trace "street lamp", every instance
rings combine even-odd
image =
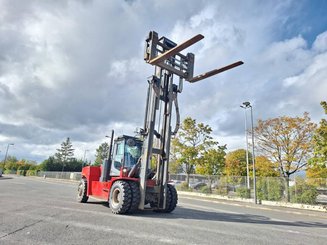
[[[9,143],[7,146],[6,152],[4,160],[4,165],[5,165],[7,158],[9,147],[14,145],[14,143]]]
[[[257,202],[256,185],[256,176],[255,161],[254,144],[254,133],[253,116],[253,108],[250,102],[243,102],[245,109],[250,108],[251,114],[251,126],[252,144],[252,155],[253,173],[253,185],[254,195],[254,199],[255,205]]]
[[[84,151],[84,155],[82,164],[82,168],[83,168],[86,158],[86,152],[90,150],[86,149]]]
[[[248,145],[248,140],[247,123],[247,119],[246,108],[247,108],[244,104],[245,103],[247,102],[244,102],[243,105],[240,105],[240,107],[244,109],[245,123],[245,131],[246,147],[246,165],[247,177],[246,182],[247,180],[247,189],[250,189],[250,184],[249,167],[249,162]]]

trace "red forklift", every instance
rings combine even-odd
[[[193,76],[194,64],[194,54],[190,53],[183,55],[181,51],[204,38],[200,33],[179,45],[165,37],[158,37],[157,32],[151,31],[145,42],[144,60],[155,67],[155,74],[148,79],[148,86],[144,125],[138,132],[139,137],[135,137],[123,135],[118,137],[114,140],[114,131],[112,131],[108,157],[101,166],[87,166],[82,169],[82,177],[78,187],[77,201],[86,203],[89,197],[94,197],[109,202],[109,206],[114,214],[126,214],[145,209],[147,204],[155,212],[171,213],[175,208],[178,200],[177,192],[174,186],[170,184],[168,172],[171,137],[177,134],[180,123],[179,109],[177,101],[177,95],[182,92],[184,80],[193,83],[204,79],[243,64],[243,62],[239,61],[224,67],[213,70],[197,76]],[[173,108],[175,108],[175,116],[176,124],[173,130],[171,124]],[[178,85],[173,82],[174,75],[179,76]]]

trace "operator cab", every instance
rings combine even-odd
[[[143,143],[140,139],[133,137],[124,135],[117,138],[114,143],[112,159],[112,165],[110,173],[110,176],[119,176],[121,167],[125,168],[130,169],[138,162],[141,156]]]

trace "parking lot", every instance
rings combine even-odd
[[[158,214],[149,210],[126,216],[113,215],[105,202],[92,199],[86,204],[75,202],[76,184],[36,178],[5,176],[0,179],[0,244],[154,244],[217,244],[221,243],[232,244],[325,244],[327,237],[327,213],[321,213],[279,208],[271,208],[235,202],[199,200],[184,196],[180,196],[178,206],[172,214]]]

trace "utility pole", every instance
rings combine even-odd
[[[247,121],[246,106],[242,105],[244,106],[241,105],[240,107],[244,109],[245,121],[245,131],[246,147],[246,163],[247,177],[246,182],[247,180],[247,189],[250,189],[250,184],[249,167],[249,160],[248,143],[248,134],[247,125]],[[244,101],[243,105],[245,103]]]
[[[243,102],[245,109],[250,108],[251,114],[251,126],[252,144],[252,156],[253,174],[253,183],[254,199],[254,203],[257,204],[257,200],[256,185],[256,176],[255,161],[254,144],[254,134],[253,117],[253,108],[250,102]]]
[[[6,152],[4,160],[4,165],[5,165],[7,158],[9,147],[14,145],[14,143],[9,143],[7,146]]]
[[[86,152],[90,150],[86,149],[84,151],[84,155],[82,165],[82,169],[84,165],[84,162],[86,166],[86,161],[85,163],[86,159]]]
[[[251,123],[252,133],[251,131],[252,135],[252,155],[253,171],[253,182],[254,196],[254,200],[255,204],[257,204],[257,200],[256,187],[256,176],[255,161],[254,144],[254,134],[253,117],[253,108],[250,104],[251,114]]]

